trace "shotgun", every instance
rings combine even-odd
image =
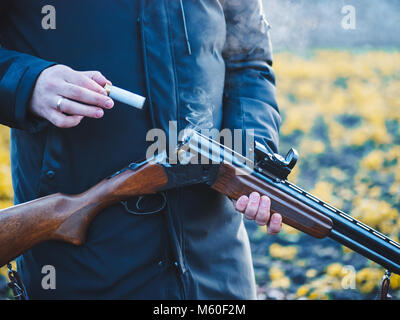
[[[298,153],[292,148],[285,158],[277,154],[268,153],[263,145],[256,143],[253,152],[254,160],[250,160],[212,139],[194,130],[187,133],[175,150],[179,163],[170,165],[165,151],[149,159],[132,164],[108,177],[83,193],[76,195],[58,193],[0,210],[0,267],[35,245],[48,240],[68,242],[75,245],[82,245],[85,241],[86,232],[92,220],[106,207],[126,200],[131,197],[158,193],[174,188],[201,183],[205,183],[215,190],[231,198],[236,200],[242,195],[256,191],[263,195],[267,195],[271,200],[271,212],[279,212],[282,216],[283,222],[307,234],[319,239],[328,237],[378,263],[390,272],[400,274],[400,245],[386,236],[301,189],[286,179],[297,162]]]

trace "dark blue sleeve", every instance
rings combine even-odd
[[[224,97],[224,127],[232,129],[254,129],[255,140],[263,143],[271,151],[278,152],[280,118],[275,91],[275,78],[272,67],[272,52],[269,34],[269,25],[263,14],[261,0],[231,1],[227,0],[224,4],[224,9],[227,29],[226,41],[223,53],[226,65],[226,77]]]
[[[55,64],[30,55],[29,55],[5,49],[0,46],[0,123],[7,126],[24,130],[31,132],[35,132],[40,130],[48,124],[47,120],[37,118],[29,113],[28,108],[33,89],[37,79],[41,72],[48,67]]]

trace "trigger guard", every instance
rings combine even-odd
[[[148,215],[157,213],[161,211],[166,207],[167,201],[166,196],[164,192],[160,192],[159,194],[160,196],[161,194],[163,201],[159,208],[149,211],[137,211],[130,209],[128,205],[128,201],[122,201],[120,202],[126,211],[131,214],[140,215]],[[136,202],[136,204],[135,205],[137,210],[141,210],[140,205],[141,201],[144,199],[144,196],[140,196]]]

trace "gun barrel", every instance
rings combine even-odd
[[[400,264],[396,262],[395,257],[391,253],[391,249],[389,245],[385,244],[382,246],[372,243],[364,245],[362,240],[358,237],[355,231],[352,236],[348,236],[334,229],[333,228],[329,237],[334,240],[359,253],[371,260],[379,264],[391,272],[398,274],[400,274]]]
[[[333,223],[333,225],[328,237],[340,243],[371,260],[377,263],[394,273],[400,274],[400,244],[399,244],[386,236],[354,218],[342,211],[328,204],[305,191],[293,184],[287,181],[283,181],[277,184],[280,188],[302,202],[313,208],[331,219]]]

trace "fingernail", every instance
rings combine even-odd
[[[250,201],[253,202],[254,202],[258,201],[259,197],[260,196],[256,193],[251,193],[250,196]]]
[[[272,218],[272,222],[276,224],[280,223],[280,217],[275,215],[273,215]]]
[[[245,204],[246,202],[246,198],[242,196],[243,197],[240,197],[238,201],[240,205],[241,204]]]
[[[106,107],[108,108],[112,108],[114,104],[113,101],[114,100],[108,99],[105,104]]]
[[[102,110],[97,110],[96,113],[96,117],[98,118],[102,117],[104,113],[103,112]]]
[[[268,206],[268,201],[266,199],[262,198],[261,199],[260,207],[265,208]]]

